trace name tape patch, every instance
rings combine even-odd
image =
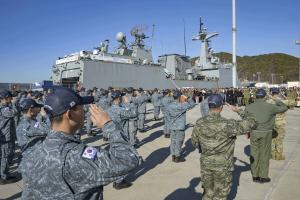
[[[97,149],[96,149],[92,147],[86,147],[84,151],[83,152],[82,157],[85,158],[89,159],[94,160],[97,154]]]

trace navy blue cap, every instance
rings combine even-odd
[[[209,108],[217,108],[223,105],[223,99],[221,95],[219,94],[213,94],[208,97],[208,102]]]
[[[116,91],[112,91],[111,96],[111,97],[113,100],[118,98],[122,96],[122,93],[118,90],[114,90]]]
[[[175,99],[179,98],[182,94],[182,92],[178,90],[176,90],[175,92],[174,90],[173,96]]]
[[[43,107],[43,104],[40,104],[38,103],[34,100],[30,98],[27,98],[23,100],[19,103],[19,105],[22,111],[23,110],[28,110],[29,108],[42,107]]]
[[[171,92],[170,91],[169,89],[165,89],[164,91],[163,89],[163,95],[166,95]]]
[[[134,88],[132,87],[128,87],[130,88],[127,88],[128,93],[132,93],[134,90]]]
[[[208,90],[206,94],[207,97],[211,96],[213,94],[212,90]]]
[[[108,90],[113,90],[113,88],[114,87],[110,86],[109,85]]]
[[[263,89],[258,89],[256,92],[256,97],[259,98],[264,98],[266,95],[266,91]]]
[[[12,97],[12,93],[8,90],[4,90],[6,89],[0,91],[0,99],[11,97]]]
[[[108,90],[104,89],[103,88],[100,92],[101,95],[106,95],[110,92]]]
[[[144,91],[143,88],[139,88],[138,91],[139,92],[143,92]]]
[[[42,93],[38,91],[34,91],[32,94],[32,96],[36,97],[37,98],[43,96],[43,94]]]
[[[89,104],[94,102],[94,97],[92,96],[85,96],[83,97],[78,94],[74,91],[68,88],[60,87],[55,87],[53,91],[53,92],[48,95],[47,95],[44,106],[45,111],[52,117],[58,116],[64,113],[68,110],[76,106],[77,105],[82,105]]]
[[[123,94],[126,93],[124,94],[128,93],[128,92],[127,88],[123,88],[122,90],[122,94]]]
[[[279,88],[271,88],[272,95],[273,94],[279,94],[280,92]]]

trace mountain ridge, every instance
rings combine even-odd
[[[257,81],[259,78],[262,82],[266,81],[272,83],[272,78],[274,83],[280,83],[290,81],[299,81],[299,60],[297,57],[282,53],[269,53],[267,54],[263,54],[251,56],[237,56],[237,71],[239,79],[243,81],[246,80],[253,81]],[[213,54],[221,59],[219,60],[225,63],[232,62],[232,54],[225,52],[220,52]],[[193,57],[195,58],[191,58],[192,66],[198,57]]]

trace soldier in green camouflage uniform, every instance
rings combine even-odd
[[[249,103],[250,93],[249,89],[244,89],[243,91],[243,95],[244,105],[248,105]]]
[[[296,105],[297,94],[296,90],[292,89],[288,89],[290,90],[287,90],[287,98],[289,102],[290,108],[293,109]]]
[[[285,136],[285,128],[286,120],[285,113],[277,113],[275,119],[275,125],[274,130],[276,131],[277,135],[276,137],[272,139],[271,152],[271,158],[275,160],[285,160],[285,156],[283,154],[283,140]],[[268,99],[267,102],[272,104],[276,104],[276,100],[280,100],[281,101],[288,106],[289,106],[289,101],[282,95],[280,95],[280,90],[277,88],[272,88],[271,93],[272,91],[272,98]]]
[[[251,131],[255,126],[255,122],[254,118],[234,106],[230,106],[231,109],[239,114],[242,118],[242,120],[226,119],[220,116],[223,106],[223,98],[218,94],[214,94],[207,99],[208,101],[210,110],[209,115],[197,120],[192,133],[192,142],[195,147],[199,148],[199,152],[202,151],[200,160],[201,170],[201,177],[204,189],[203,200],[226,200],[231,188],[232,183],[233,159],[236,136],[244,134]]]

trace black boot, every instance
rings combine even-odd
[[[132,183],[125,181],[127,180],[121,180],[123,181],[119,183],[115,183],[114,181],[113,186],[113,187],[118,190],[130,187],[132,184]]]
[[[185,162],[185,159],[180,157],[175,157],[174,161],[172,161],[176,163]]]
[[[0,179],[0,185],[3,185],[17,182],[17,177],[13,176],[9,176],[5,179]]]
[[[139,132],[143,133],[147,131],[146,128],[142,128],[144,129],[139,129]]]
[[[260,182],[260,177],[253,177],[253,182]]]
[[[172,155],[172,161],[175,162],[175,157],[176,159],[175,155]]]
[[[271,179],[269,178],[260,178],[260,183],[267,183],[271,181]]]

